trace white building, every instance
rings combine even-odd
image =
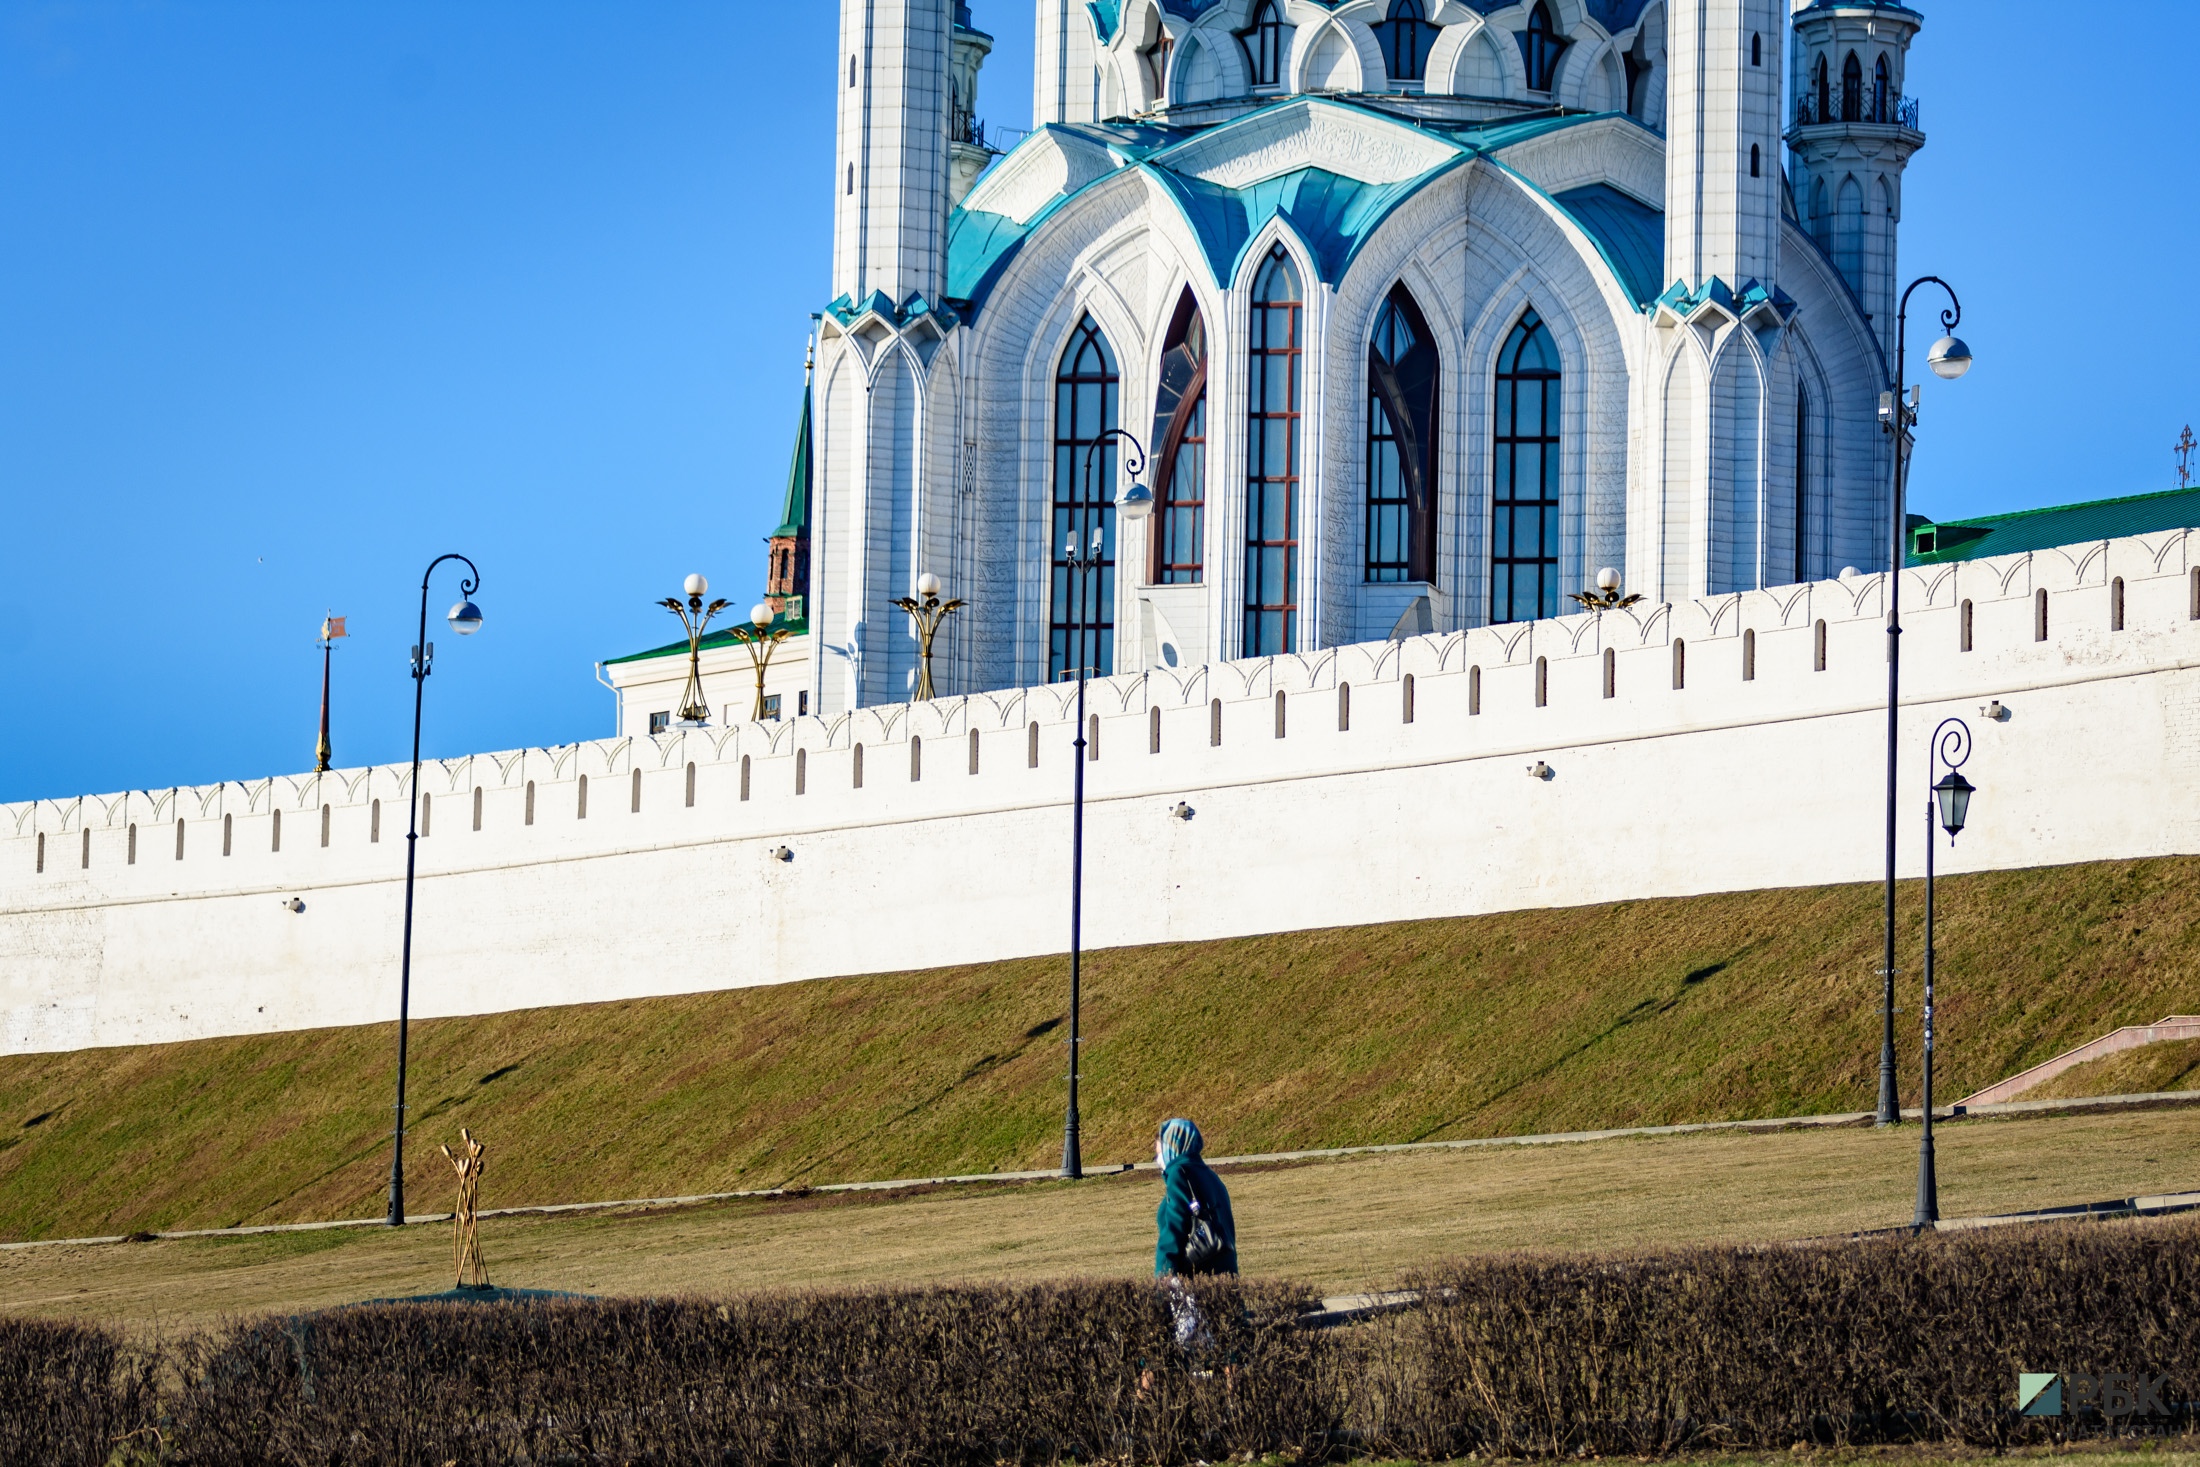
[[[1039,0],[1034,130],[972,186],[978,69],[991,44],[954,0],[843,0],[833,283],[819,354],[813,692],[823,713],[902,700],[915,684],[915,641],[890,604],[930,570],[971,603],[943,638],[937,682],[954,692],[1054,681],[1080,662],[1106,675],[1550,617],[1606,563],[1654,602],[1758,589],[1884,565],[1888,448],[1874,416],[1887,373],[1902,168],[1924,140],[1901,86],[1919,13],[1895,4],[1773,0]],[[1135,447],[1142,440],[1159,511],[1141,526],[1115,523]],[[1096,595],[1072,581],[1063,542],[1099,534],[1105,550]]]

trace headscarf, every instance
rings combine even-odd
[[[1203,1147],[1203,1139],[1197,1127],[1191,1120],[1179,1117],[1168,1120],[1160,1128],[1158,1140],[1164,1167],[1182,1157],[1199,1157]]]

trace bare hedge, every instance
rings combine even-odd
[[[1240,1453],[1551,1456],[1912,1440],[1989,1445],[2189,1422],[2019,1418],[2013,1404],[2018,1371],[2168,1374],[2176,1400],[2200,1384],[2193,1267],[2200,1226],[2178,1220],[1754,1250],[1702,1249],[1624,1257],[1507,1256],[1446,1263],[1416,1277],[1417,1305],[1343,1328],[1302,1328],[1310,1294],[1279,1283],[1208,1281],[1196,1289],[1208,1337],[1181,1347],[1169,1301],[1152,1283],[1100,1282],[705,1299],[367,1306],[239,1323],[134,1359],[102,1329],[0,1323],[0,1461],[99,1462],[132,1428],[157,1428],[160,1460],[186,1464],[522,1463],[961,1464],[1216,1460]]]

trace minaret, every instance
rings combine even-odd
[[[1666,41],[1668,66],[1665,278],[1697,297],[1714,278],[1737,294],[1751,280],[1770,288],[1778,278],[1781,174],[1779,155],[1783,0],[1672,0]]]
[[[945,286],[954,0],[842,0],[838,89],[834,289],[859,309],[878,295],[898,309],[919,296],[934,307],[942,300]]]
[[[1098,67],[1097,47],[1086,0],[1036,0],[1033,124],[1093,122],[1097,119]]]
[[[993,45],[993,37],[975,28],[968,4],[958,0],[955,9],[950,107],[950,208],[960,204],[994,156],[985,143],[982,125],[976,111],[979,72]]]
[[[1891,355],[1898,267],[1896,243],[1903,175],[1910,157],[1924,144],[1916,102],[1903,94],[1907,49],[1923,23],[1919,12],[1896,4],[1798,0],[1793,19],[1793,124],[1786,135],[1793,159],[1793,193],[1805,226],[1830,254],[1855,291],[1885,350]]]

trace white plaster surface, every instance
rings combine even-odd
[[[1873,880],[1882,863],[1883,577],[1868,577],[1110,680],[1092,685],[1100,755],[1089,767],[1086,940],[1102,947],[1712,891]],[[431,831],[421,842],[413,1010],[424,1017],[570,1004],[1058,952],[1067,947],[1071,689],[1046,686],[691,735],[485,754],[424,767]],[[395,1015],[407,771],[375,768],[0,806],[0,1050],[45,1051],[383,1021]],[[2193,534],[2183,531],[1906,573],[1903,870],[1921,863],[1928,732],[1943,715],[1967,716],[1977,737],[1971,828],[1938,858],[1944,872],[2200,851],[2200,621],[2194,620]],[[2110,578],[2126,581],[2127,630],[2109,631]],[[1959,604],[1975,602],[1975,651],[1958,651]],[[2034,641],[2035,592],[2048,593],[2051,638]],[[1741,678],[1743,633],[1754,634],[1756,679]],[[1813,671],[1817,621],[1826,621],[1827,670]],[[1674,639],[1685,641],[1686,686],[1673,688]],[[1615,651],[1615,697],[1603,697],[1604,649]],[[1538,659],[1547,660],[1548,707],[1534,701]]]

